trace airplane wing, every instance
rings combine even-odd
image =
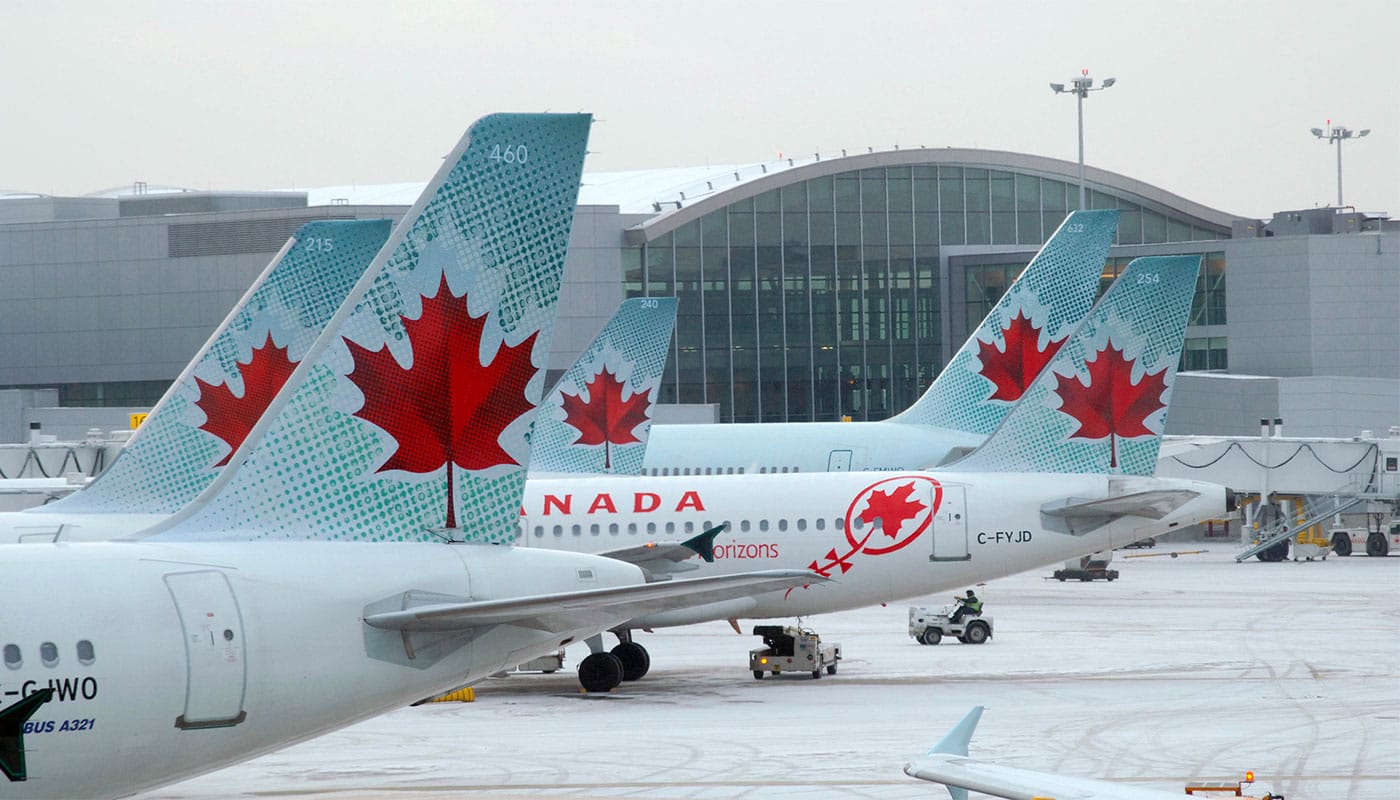
[[[815,573],[802,570],[772,570],[688,580],[667,581],[620,587],[496,600],[432,603],[397,611],[368,614],[363,621],[375,628],[413,632],[428,631],[451,631],[491,625],[510,624],[545,630],[563,630],[580,627],[579,623],[598,619],[609,620],[628,619],[670,610],[712,603],[805,585],[825,583],[827,579]]]
[[[1011,800],[1166,800],[1180,800],[1182,793],[1131,786],[1115,782],[1059,775],[1000,765],[950,754],[931,754],[905,766],[905,772],[912,777],[943,784],[948,787],[954,800],[965,800],[968,790]]]
[[[1097,528],[1124,516],[1138,516],[1158,521],[1200,495],[1197,491],[1183,490],[1157,490],[1136,492],[1100,499],[1069,498],[1043,505],[1040,512],[1045,516],[1063,519],[1072,534],[1083,533]]]
[[[674,574],[698,569],[698,565],[687,561],[697,555],[706,562],[713,563],[714,559],[713,541],[717,535],[727,527],[727,523],[707,530],[683,542],[653,542],[600,552],[594,554],[632,564],[642,569],[648,582],[670,580]]]
[[[922,758],[906,764],[903,771],[912,777],[946,785],[953,800],[967,800],[969,790],[1010,800],[1147,800],[1175,800],[1184,796],[1179,792],[1159,790],[1094,779],[1080,778],[1005,766],[968,757],[968,750],[971,737],[984,708],[980,706],[974,708]]]

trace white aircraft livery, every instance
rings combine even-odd
[[[937,465],[978,445],[997,425],[1088,312],[1094,300],[1117,225],[1119,211],[1078,211],[1069,215],[915,404],[886,422],[745,423],[718,425],[660,425],[653,427],[644,463],[645,473],[655,475],[687,475],[916,469]]]
[[[968,757],[970,740],[984,709],[979,706],[973,708],[950,732],[923,757],[907,764],[903,771],[912,777],[946,785],[953,800],[968,800],[969,790],[1010,800],[1049,800],[1054,797],[1063,800],[1178,800],[1186,795],[1179,791],[1166,791],[1109,781],[1035,771]],[[1283,796],[1267,792],[1254,798],[1245,797],[1240,793],[1243,783],[1237,783],[1230,792],[1210,792],[1208,796],[1233,796],[1251,800],[1284,800]]]
[[[646,673],[650,658],[631,638],[630,630],[729,618],[793,617],[866,606],[968,585],[1099,551],[1226,514],[1226,490],[1210,483],[1152,478],[1199,266],[1199,256],[1142,258],[1133,261],[978,450],[955,464],[936,471],[532,479],[521,518],[522,541],[529,546],[601,553],[638,563],[655,580],[676,574],[721,575],[757,569],[807,569],[834,580],[817,588],[777,592],[637,618],[617,632],[622,642],[608,654],[601,651],[601,638],[588,641],[593,653],[580,664],[580,677],[587,690],[606,689]],[[680,560],[699,552],[706,560]]]
[[[121,797],[227,765],[475,680],[639,616],[825,580],[802,570],[647,584],[639,567],[582,553],[528,550],[489,543],[514,536],[528,460],[528,429],[538,403],[589,126],[588,115],[511,115],[488,116],[472,126],[246,436],[258,451],[224,466],[203,493],[157,536],[138,541],[24,544],[5,548],[0,568],[5,623],[0,633],[0,796],[22,800]]]

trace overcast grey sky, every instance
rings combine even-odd
[[[1048,89],[1087,68],[1095,78],[1117,77],[1118,85],[1085,101],[1087,161],[1221,210],[1248,216],[1336,203],[1335,149],[1308,133],[1328,120],[1372,134],[1344,145],[1345,201],[1363,210],[1400,211],[1400,3],[1389,0],[1244,2],[816,2],[485,2],[322,0],[132,0],[91,2],[10,0],[0,5],[0,189],[78,195],[139,180],[202,189],[275,188],[426,180],[472,119],[493,111],[591,111],[596,118],[587,170],[600,171],[761,161],[785,154],[892,146],[968,146],[1076,159],[1075,100]]]

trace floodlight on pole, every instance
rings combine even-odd
[[[1370,129],[1364,129],[1357,132],[1342,126],[1332,126],[1330,119],[1326,121],[1329,128],[1312,128],[1311,133],[1316,137],[1331,143],[1335,143],[1337,147],[1337,185],[1338,197],[1337,204],[1339,208],[1343,207],[1342,174],[1342,141],[1353,138],[1362,138],[1370,134]]]
[[[1051,83],[1050,87],[1056,94],[1069,93],[1076,95],[1078,110],[1078,154],[1079,210],[1085,209],[1085,175],[1083,109],[1083,101],[1091,91],[1101,91],[1116,84],[1116,77],[1103,80],[1100,86],[1095,87],[1087,69],[1082,69],[1080,77],[1073,79],[1072,87],[1067,89],[1064,83]]]

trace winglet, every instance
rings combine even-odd
[[[716,537],[727,527],[727,522],[704,531],[696,536],[683,542],[682,545],[694,551],[707,563],[715,563],[713,543]]]
[[[968,757],[970,740],[984,710],[984,706],[975,706],[926,754],[930,756],[939,754]],[[968,800],[968,789],[950,784],[944,784],[953,800]],[[912,777],[927,779],[917,774],[916,763],[908,763],[903,770]]]
[[[51,687],[36,691],[12,705],[0,711],[0,771],[12,782],[22,782],[28,779],[23,742],[24,725],[39,708],[52,699],[54,691]]]
[[[968,756],[970,740],[984,710],[984,706],[976,706],[971,709],[954,728],[949,731],[929,752],[929,754],[950,754],[964,756]]]

